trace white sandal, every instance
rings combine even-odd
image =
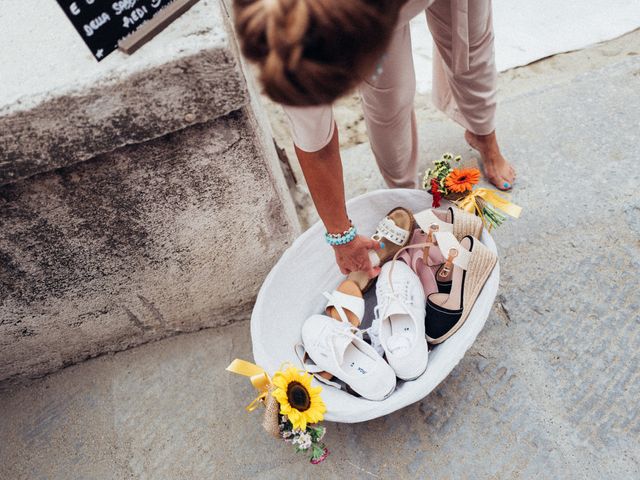
[[[325,308],[326,314],[335,319],[350,323],[355,327],[359,327],[364,316],[365,308],[365,303],[361,292],[358,286],[354,281],[346,280],[331,292],[322,292],[328,301]]]

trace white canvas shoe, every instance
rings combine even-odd
[[[354,391],[363,397],[370,400],[382,400],[389,396],[395,388],[396,382],[396,376],[393,370],[373,348],[354,333],[353,328],[348,322],[340,322],[330,317],[323,315],[313,315],[306,320],[302,328],[302,339],[306,352],[316,365],[320,369],[330,373],[347,384]]]
[[[376,292],[378,303],[375,312],[375,329],[387,361],[395,372],[398,378],[405,380],[412,380],[420,376],[426,370],[428,357],[428,349],[425,333],[425,294],[419,278],[405,262],[396,261],[385,264],[382,268],[377,281]]]

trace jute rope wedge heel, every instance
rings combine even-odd
[[[476,238],[480,238],[483,228],[482,220],[477,216],[457,208],[449,207],[453,220],[453,235],[459,240],[468,235],[472,236]]]
[[[439,274],[443,273],[448,276],[451,270],[452,285],[450,293],[435,293],[428,296],[426,307],[425,326],[428,343],[433,344],[438,344],[443,342],[455,333],[465,322],[486,281],[497,262],[497,256],[474,237],[467,235],[458,243],[452,234],[447,233],[436,234],[438,245],[447,259]]]

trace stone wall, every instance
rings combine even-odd
[[[226,324],[247,316],[264,276],[299,231],[298,221],[263,112],[240,61],[224,9],[216,2],[203,0],[131,58],[117,53],[96,65],[88,52],[66,52],[87,68],[96,69],[94,81],[72,80],[48,93],[25,85],[25,95],[16,100],[6,95],[0,108],[0,264],[0,380],[41,375],[92,356],[122,349],[177,333]],[[80,41],[60,11],[54,20],[70,43]],[[186,40],[190,48],[182,52],[175,44]],[[28,1],[24,8],[36,8],[35,2]],[[21,74],[13,74],[14,88]]]

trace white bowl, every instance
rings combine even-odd
[[[300,366],[293,346],[300,341],[301,325],[310,315],[322,312],[326,301],[321,292],[333,290],[344,278],[336,265],[332,249],[325,244],[323,226],[319,221],[301,235],[285,252],[266,278],[259,292],[251,319],[251,330],[254,360],[271,375],[287,362]],[[485,323],[497,293],[499,281],[499,265],[495,266],[465,323],[452,337],[429,352],[428,366],[424,374],[414,381],[400,382],[393,394],[383,401],[376,402],[353,396],[345,391],[321,384],[314,379],[315,384],[323,386],[322,397],[327,407],[325,420],[349,423],[364,421],[383,416],[420,400],[430,393],[455,367],[475,340]],[[400,206],[418,212],[430,207],[431,196],[424,191],[409,189],[390,189],[371,192],[347,201],[349,216],[362,234],[369,236],[373,234],[378,223],[391,209]],[[486,229],[480,240],[497,255],[496,245]]]

